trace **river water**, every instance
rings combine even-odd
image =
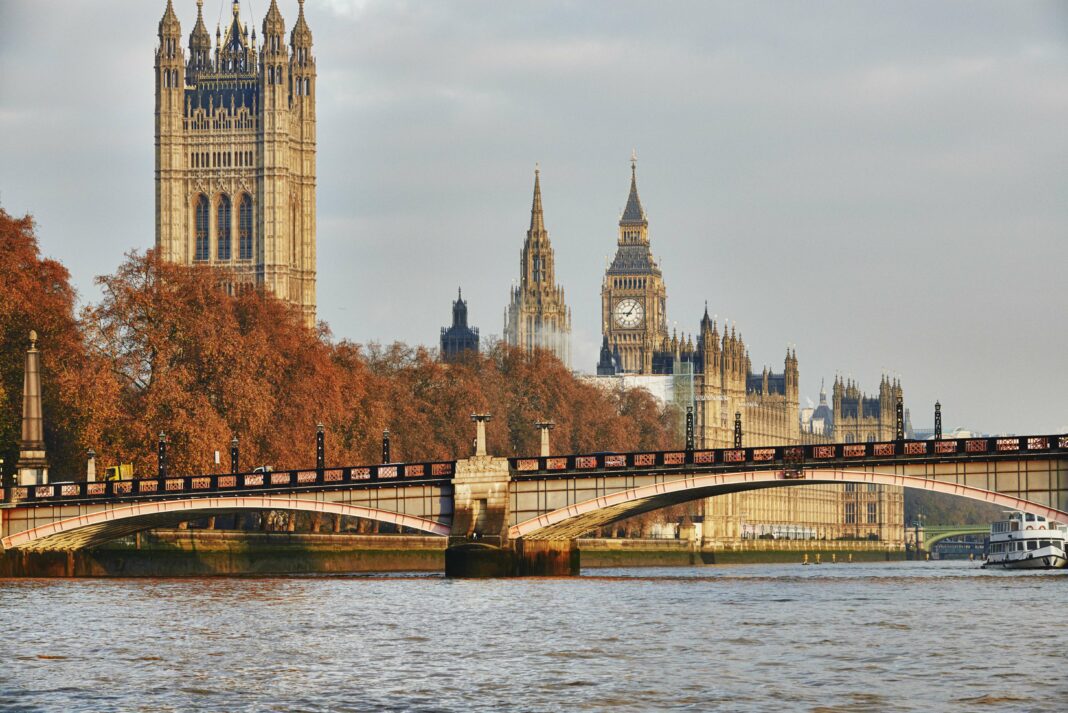
[[[0,710],[37,711],[607,711],[712,710],[735,711],[1048,711],[1068,708],[1068,574],[984,571],[967,562],[719,566],[695,568],[588,570],[579,578],[460,581],[434,576],[170,579],[0,580]]]

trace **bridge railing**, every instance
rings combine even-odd
[[[455,469],[455,461],[443,462],[405,463],[311,469],[272,471],[257,471],[233,474],[208,474],[127,480],[58,482],[42,485],[16,486],[0,491],[0,500],[7,494],[12,502],[56,502],[136,497],[153,498],[189,495],[203,495],[222,492],[288,490],[357,484],[440,481],[452,479]]]
[[[516,476],[549,474],[562,471],[569,472],[630,470],[634,469],[679,470],[694,466],[780,467],[787,471],[834,461],[875,461],[923,459],[930,460],[1002,457],[1024,454],[1037,455],[1068,452],[1068,435],[1032,436],[847,443],[619,453],[605,453],[509,458],[511,469]]]

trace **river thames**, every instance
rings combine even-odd
[[[1065,574],[985,571],[966,561],[929,563],[717,566],[696,568],[588,570],[579,578],[463,581],[434,576],[166,579],[0,580],[0,658],[0,711],[503,711],[606,710],[841,711],[1045,711],[1061,707],[1068,698],[1066,669],[1068,578]]]

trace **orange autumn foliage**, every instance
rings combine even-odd
[[[0,382],[0,444],[6,453],[16,448],[25,332],[33,325],[42,335],[47,420],[55,420],[48,441],[49,453],[64,454],[53,468],[53,480],[84,478],[84,449],[96,449],[99,468],[131,461],[139,477],[155,475],[157,434],[166,432],[171,473],[211,472],[227,468],[230,438],[239,436],[243,470],[263,464],[289,468],[313,465],[316,423],[325,424],[328,464],[377,463],[384,429],[391,431],[393,460],[448,459],[470,455],[474,429],[468,416],[475,411],[494,414],[488,430],[489,450],[498,455],[537,453],[539,441],[534,421],[549,419],[557,423],[551,437],[556,453],[673,447],[677,414],[663,413],[648,392],[640,390],[606,392],[578,379],[548,353],[527,354],[501,345],[446,365],[431,350],[399,344],[362,346],[332,339],[328,329],[308,330],[294,310],[261,290],[247,289],[228,295],[226,274],[207,267],[185,267],[159,261],[152,252],[130,254],[114,274],[97,279],[103,296],[75,319],[67,272],[57,263],[39,259],[31,222],[6,219],[4,253],[19,252],[6,262],[32,263],[39,274],[28,273],[17,283],[0,281],[0,295],[8,311],[0,311],[0,336],[6,344]],[[39,294],[42,284],[51,285],[52,295]],[[220,451],[222,466],[214,465],[214,451]],[[18,236],[9,252],[7,234]]]

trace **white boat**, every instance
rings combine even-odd
[[[1068,529],[1058,523],[1047,521],[1046,517],[1022,512],[1011,512],[1007,520],[992,523],[985,567],[997,567],[1027,569],[1045,569],[1064,568],[1068,562],[1065,543],[1068,538]]]

